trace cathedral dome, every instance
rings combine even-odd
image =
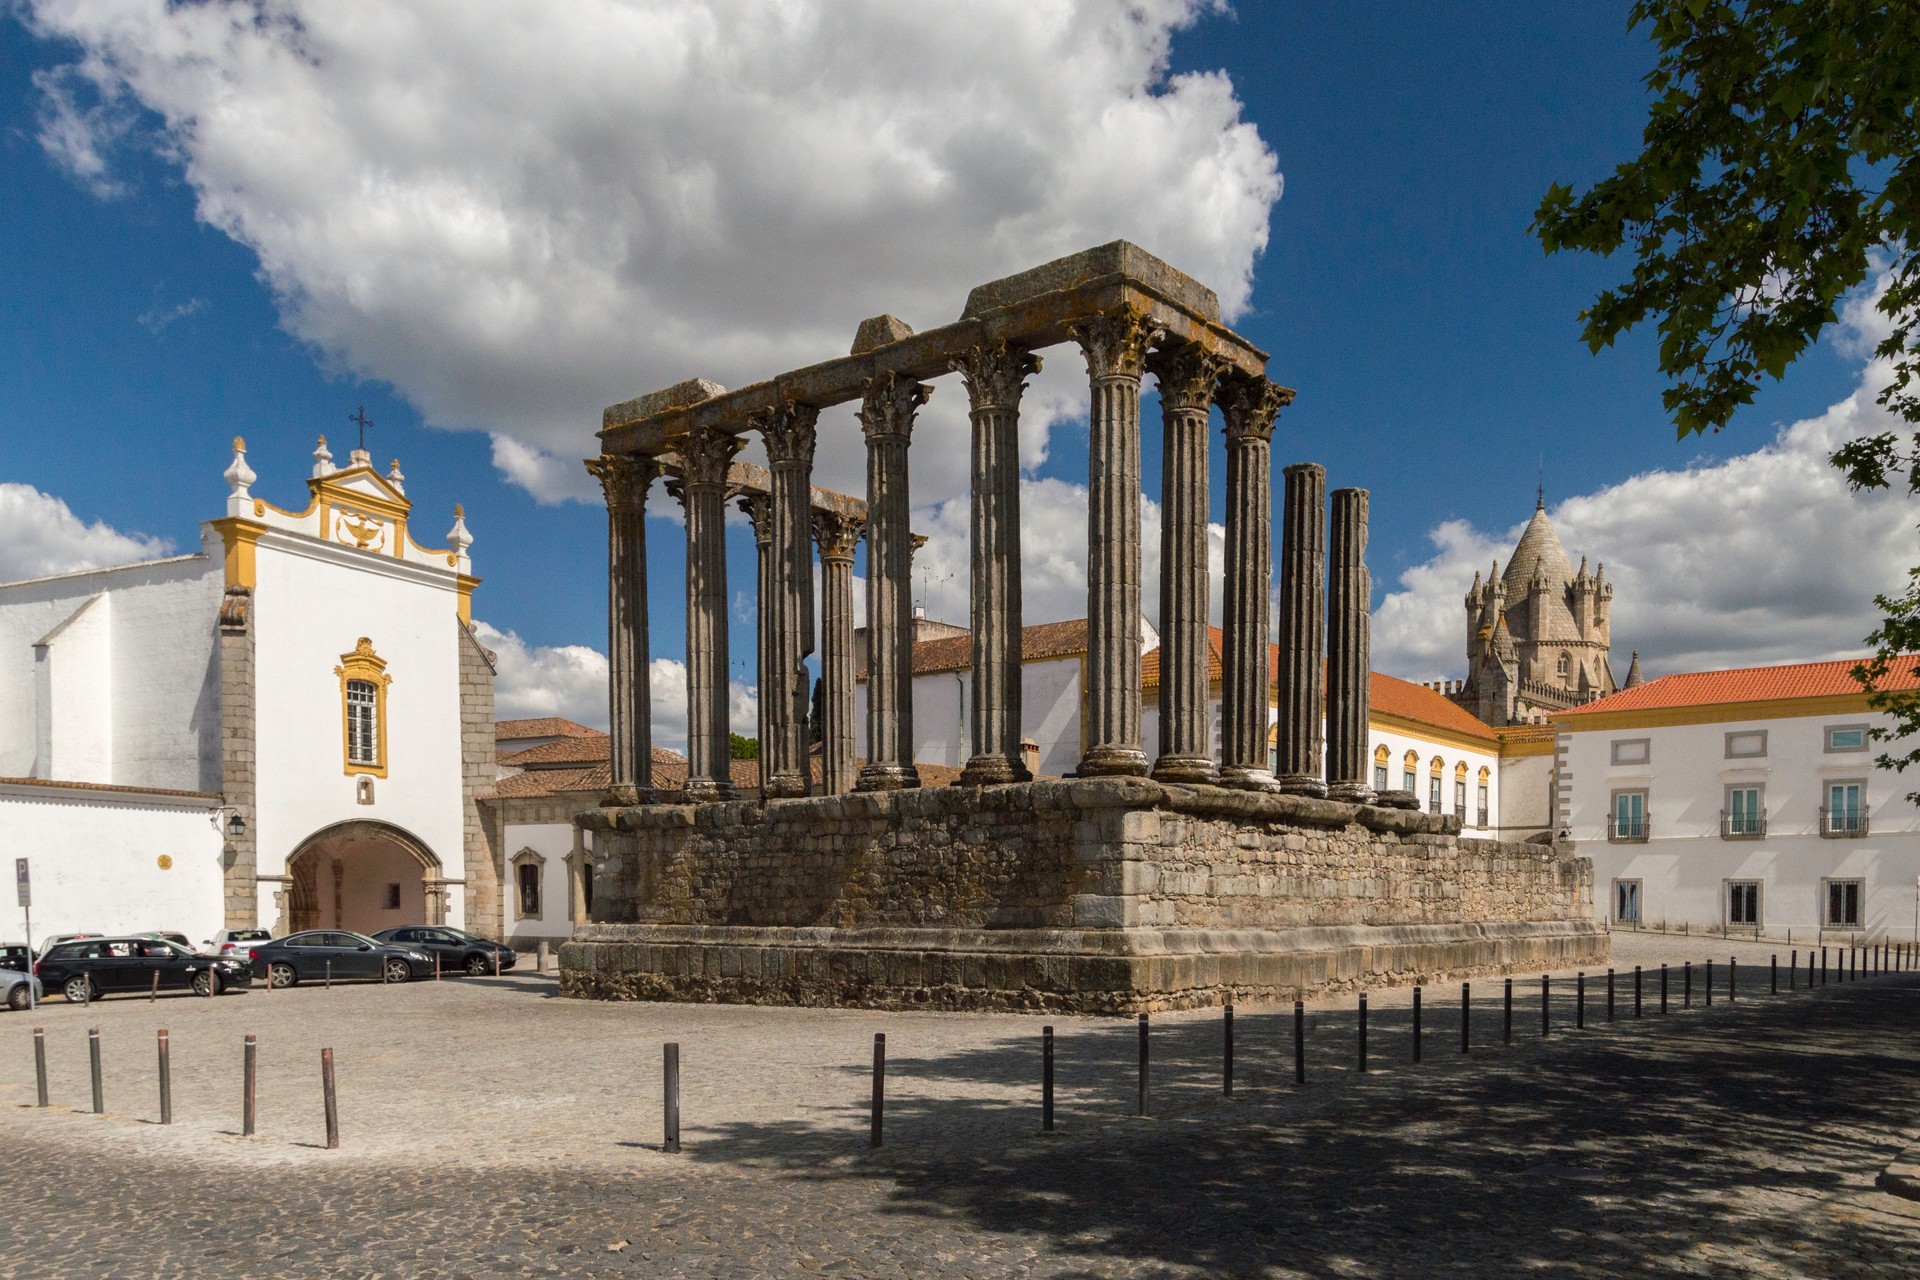
[[[1572,564],[1541,504],[1536,510],[1521,536],[1502,578],[1509,600],[1518,600],[1526,595],[1537,567],[1544,567],[1549,585],[1557,591],[1569,585],[1575,577]]]

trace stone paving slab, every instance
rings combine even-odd
[[[1291,1010],[1237,1010],[1236,1096],[1220,1096],[1220,1016],[1211,1012],[1154,1019],[1154,1116],[1133,1117],[1134,1025],[1111,1019],[1059,1020],[1062,1100],[1058,1133],[1037,1133],[1038,1018],[600,1004],[550,999],[551,979],[494,980],[46,1008],[56,1110],[32,1109],[30,1019],[0,1014],[0,1201],[10,1209],[0,1277],[676,1275],[1422,1276],[1472,1270],[1494,1275],[1920,1275],[1920,1205],[1875,1189],[1875,1176],[1915,1139],[1920,1106],[1920,975],[1901,975],[1713,1006],[1573,1031],[1570,1003],[1555,1003],[1555,1034],[1500,1048],[1498,1003],[1475,1003],[1476,1053],[1457,1053],[1458,1017],[1435,998],[1422,1065],[1411,1064],[1408,993],[1377,993],[1372,1072],[1356,1073],[1351,1008],[1312,1010],[1307,1088],[1291,1085]],[[684,1155],[659,1153],[659,1043],[681,1041],[688,1084]],[[875,1029],[890,1037],[888,1146],[866,1150],[866,1059]],[[341,1056],[344,1149],[320,1150],[316,1047],[326,1042]],[[262,1035],[262,1133],[237,1139],[239,1037]],[[154,1124],[153,1028],[173,1031],[175,1125]],[[85,1115],[87,1025],[103,1028],[110,1115]]]

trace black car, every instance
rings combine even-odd
[[[10,944],[0,944],[0,969],[7,969],[19,972],[31,972],[33,959],[31,949],[23,944]]]
[[[469,975],[478,976],[496,972],[506,972],[514,967],[518,955],[512,948],[447,926],[410,926],[385,930],[374,935],[377,940],[426,952],[437,959],[441,970],[448,972],[463,971]]]
[[[289,988],[300,982],[361,979],[397,983],[433,975],[433,957],[421,948],[386,944],[360,934],[339,930],[311,930],[250,946],[252,975],[267,980],[273,988]]]
[[[144,993],[160,990],[190,990],[197,995],[217,994],[229,988],[250,986],[251,975],[244,961],[197,954],[164,939],[141,937],[105,937],[66,942],[50,947],[34,967],[46,990],[59,989],[69,1001],[84,1002],[121,992]]]

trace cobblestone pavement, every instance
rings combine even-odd
[[[1622,935],[1615,948],[1617,1022],[1605,1024],[1603,975],[1590,974],[1586,1031],[1575,1030],[1571,975],[1555,975],[1551,1036],[1540,1038],[1538,974],[1517,980],[1513,1045],[1503,1046],[1499,979],[1474,982],[1473,1054],[1461,1056],[1458,984],[1426,991],[1422,1064],[1411,1063],[1410,992],[1373,993],[1367,1075],[1357,1073],[1355,1011],[1345,1000],[1309,1012],[1307,1087],[1292,1085],[1291,1009],[1237,1010],[1235,1097],[1221,1097],[1221,1018],[1217,1010],[1153,1018],[1151,1118],[1134,1116],[1136,1027],[1116,1019],[1057,1019],[1058,1133],[1038,1134],[1039,1017],[580,1003],[553,998],[550,977],[106,1002],[0,1017],[0,1201],[8,1210],[0,1277],[859,1275],[1252,1276],[1603,1275],[1920,1276],[1920,1205],[1873,1189],[1879,1170],[1920,1135],[1920,973],[1768,995],[1769,945]],[[685,1153],[659,1152],[660,1043],[683,1046]],[[874,1031],[889,1036],[887,1146],[866,1149],[868,1067]],[[342,1151],[323,1151],[317,1050],[335,1048],[341,1081]],[[260,1035],[260,1133],[239,1139],[240,1038]],[[174,1125],[157,1125],[154,1029],[172,1034]],[[1624,974],[1669,963],[1670,1014],[1659,1016],[1651,979],[1636,1022]],[[85,1029],[102,1029],[107,1115],[89,1115]],[[53,1108],[33,1108],[32,1024],[46,1027]],[[1681,1009],[1680,963],[1697,961],[1692,1009]],[[1739,1002],[1726,1001],[1726,959],[1740,955]],[[1715,961],[1715,1005],[1702,1007],[1707,957]]]

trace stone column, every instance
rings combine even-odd
[[[806,796],[810,790],[805,737],[809,686],[804,661],[813,648],[811,478],[818,408],[804,403],[787,402],[753,418],[753,424],[763,435],[770,465],[773,536],[770,589],[762,592],[762,602],[772,604],[772,620],[767,642],[767,666],[760,672],[760,695],[765,711],[766,738],[760,748],[763,788],[766,798]]]
[[[854,786],[856,764],[854,628],[852,574],[855,551],[866,523],[855,517],[822,511],[813,514],[813,527],[822,566],[822,626],[821,630],[823,789],[826,794],[844,794]]]
[[[730,773],[728,611],[724,530],[725,486],[729,467],[743,444],[737,436],[709,428],[691,430],[674,442],[682,463],[682,484],[688,546],[687,567],[688,776],[685,795],[690,803],[734,799]]]
[[[735,495],[736,507],[749,518],[756,544],[756,682],[763,681],[770,661],[769,637],[773,610],[767,601],[772,579],[771,561],[773,542],[773,525],[770,494],[755,490],[744,490]],[[762,686],[762,695],[756,699],[756,742],[760,748],[762,769],[765,764],[767,739],[767,700]]]
[[[960,780],[966,785],[992,785],[1030,779],[1021,751],[1021,597],[1018,410],[1026,379],[1040,369],[1040,359],[1025,349],[1001,342],[988,346],[975,346],[951,364],[962,373],[970,399],[972,430],[970,619],[972,671],[971,698],[971,754]]]
[[[1268,790],[1276,786],[1268,758],[1270,671],[1269,617],[1271,586],[1271,436],[1277,411],[1290,401],[1291,393],[1260,377],[1236,375],[1223,379],[1219,399],[1225,424],[1227,459],[1223,622],[1222,785]]]
[[[1369,758],[1370,576],[1365,564],[1368,529],[1369,492],[1349,487],[1332,493],[1328,589],[1326,726],[1328,797],[1356,803],[1371,803],[1375,796],[1368,778]]]
[[[1145,775],[1149,769],[1141,743],[1141,515],[1139,396],[1146,352],[1159,331],[1146,317],[1124,311],[1075,324],[1070,328],[1086,359],[1090,382],[1090,474],[1088,556],[1088,684],[1082,735],[1088,747],[1077,769],[1079,776]]]
[[[1161,564],[1160,569],[1160,673],[1158,754],[1151,775],[1159,781],[1209,784],[1217,778],[1209,741],[1208,617],[1209,418],[1219,363],[1217,357],[1190,343],[1156,351],[1147,365],[1157,378],[1163,415]]]
[[[867,534],[868,648],[868,760],[855,783],[858,790],[892,790],[919,786],[919,776],[912,760],[912,669],[911,544],[908,451],[914,416],[933,391],[930,386],[890,371],[867,380],[859,413],[868,445]]]
[[[609,516],[609,663],[610,785],[603,804],[627,805],[652,802],[651,775],[652,762],[647,580],[644,518],[648,489],[659,473],[658,460],[644,455],[602,455],[585,463],[602,485]]]
[[[1325,470],[1317,464],[1301,463],[1285,467],[1280,583],[1278,782],[1282,791],[1322,797],[1326,790],[1321,771],[1322,668],[1325,619],[1324,582]]]

